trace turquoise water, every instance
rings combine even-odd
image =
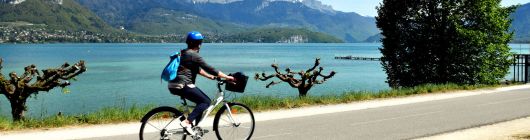
[[[23,67],[34,63],[41,69],[59,66],[66,61],[71,64],[84,59],[87,63],[88,71],[77,77],[78,81],[72,81],[72,85],[67,88],[72,92],[65,95],[60,88],[47,92],[42,92],[28,101],[28,115],[36,117],[51,115],[60,112],[68,114],[91,112],[109,106],[127,107],[134,104],[139,105],[153,104],[158,105],[172,105],[179,104],[179,97],[169,94],[165,83],[161,82],[159,76],[162,69],[169,60],[168,55],[175,51],[185,48],[185,44],[20,44],[1,44],[0,49],[0,57],[4,59],[4,67],[2,71],[4,75],[12,71],[23,74]],[[272,73],[271,63],[278,63],[282,70],[289,67],[293,70],[305,70],[313,65],[315,58],[319,57],[327,75],[332,69],[338,74],[322,85],[317,85],[310,91],[310,95],[338,94],[350,91],[359,91],[364,90],[375,91],[389,88],[385,82],[386,76],[378,61],[360,61],[334,60],[335,56],[349,55],[369,57],[381,57],[378,48],[382,45],[369,43],[370,44],[204,44],[201,54],[209,64],[226,73],[242,71],[252,78],[256,72]],[[231,94],[235,96],[255,95],[286,96],[297,96],[297,90],[290,87],[284,83],[272,87],[268,89],[264,87],[271,80],[264,82],[250,79],[245,94]],[[215,82],[198,77],[197,85],[212,98],[215,93]],[[0,97],[0,115],[9,116],[10,112],[9,104],[5,97]],[[530,49],[529,45],[512,45],[515,51],[528,53]]]
[[[69,88],[72,92],[64,95],[60,88],[48,92],[43,92],[28,101],[29,111],[29,116],[43,116],[56,113],[60,111],[64,113],[80,113],[94,111],[106,106],[129,106],[133,104],[142,105],[146,104],[167,105],[174,105],[178,103],[179,98],[170,94],[167,90],[165,83],[161,83],[159,76],[162,69],[168,61],[168,55],[175,51],[185,48],[185,44],[33,44],[29,45],[0,45],[0,55],[4,60],[4,74],[14,71],[21,74],[25,65],[36,64],[41,69],[59,66],[66,61],[73,63],[79,60],[83,60],[87,62],[88,71],[78,77]],[[312,66],[315,58],[320,57],[325,74],[333,70],[339,73],[322,85],[317,85],[311,90],[310,95],[335,94],[355,90],[377,90],[389,88],[384,82],[386,77],[380,66],[379,62],[371,61],[354,61],[334,60],[334,56],[343,55],[353,55],[377,57],[381,55],[378,51],[379,44],[204,44],[201,54],[208,63],[226,73],[241,71],[252,77],[257,72],[272,73],[271,63],[278,63],[282,70],[289,66],[293,70],[304,70]],[[234,94],[238,96],[250,95],[297,96],[297,90],[291,88],[286,84],[279,84],[268,89],[264,87],[268,82],[256,81],[252,79],[249,83],[245,94]],[[199,78],[197,84],[200,88],[212,97],[215,93],[215,82]],[[5,115],[9,113],[9,105],[5,97],[0,97],[0,112]]]

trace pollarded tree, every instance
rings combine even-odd
[[[276,73],[275,74],[267,75],[264,73],[260,74],[256,73],[255,78],[257,80],[266,81],[270,79],[275,77],[281,80],[280,82],[273,81],[265,86],[269,88],[270,86],[284,82],[288,83],[292,88],[297,88],[299,92],[299,97],[303,97],[307,95],[309,90],[316,84],[322,84],[328,79],[334,76],[337,72],[331,71],[329,75],[322,75],[323,67],[319,67],[318,71],[316,69],[320,64],[320,60],[321,59],[317,58],[313,67],[305,71],[295,72],[291,71],[288,67],[285,71],[285,73],[281,73],[277,64],[273,64],[271,65],[274,69]],[[319,77],[323,78],[320,80],[316,79]],[[296,74],[300,79],[295,78]]]
[[[9,101],[11,105],[12,112],[12,116],[14,121],[19,121],[24,119],[24,113],[27,109],[26,102],[28,98],[32,95],[36,95],[41,91],[48,91],[56,87],[61,87],[63,88],[70,85],[69,80],[82,73],[86,71],[85,62],[81,61],[73,65],[66,63],[59,67],[60,68],[42,70],[42,73],[38,71],[35,65],[31,65],[24,68],[24,73],[20,77],[14,72],[9,73],[9,77],[4,77],[1,71],[2,69],[2,64],[3,60],[0,58],[0,93],[6,96]]]
[[[496,83],[507,74],[511,61],[508,43],[513,35],[508,31],[511,21],[508,15],[514,11],[515,7],[500,7],[500,0],[384,0],[380,7],[378,7],[377,25],[382,31],[382,40],[383,46],[380,50],[383,55],[381,62],[388,76],[387,81],[391,87],[410,87],[427,83],[490,84]]]

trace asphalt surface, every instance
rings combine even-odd
[[[256,122],[256,128],[252,139],[259,140],[321,140],[325,139],[342,140],[385,140],[408,139],[418,138],[470,128],[502,122],[530,116],[530,90],[525,89],[502,92],[493,94],[488,94],[417,103],[344,112],[293,118],[267,121],[260,121]],[[108,137],[91,138],[87,140],[125,140],[138,139],[138,134],[134,135],[127,135]],[[205,139],[216,139],[214,131],[206,134]]]

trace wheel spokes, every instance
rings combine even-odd
[[[238,105],[232,105],[228,110],[228,108],[224,110],[218,119],[217,123],[218,135],[223,139],[249,139],[253,131],[254,126],[253,128],[254,123],[253,118],[250,111],[248,109]]]
[[[169,140],[180,139],[180,137],[185,137],[184,133],[183,131],[179,131],[179,129],[181,129],[178,125],[175,120],[183,116],[179,116],[175,113],[171,111],[167,110],[162,110],[151,115],[148,120],[145,121],[142,127],[141,134],[143,140]]]
[[[148,124],[154,128],[160,131],[162,130],[158,128],[150,123],[146,123]]]

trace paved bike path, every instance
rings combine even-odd
[[[350,111],[339,113],[327,114],[273,121],[259,122],[260,128],[253,139],[258,140],[264,139],[277,140],[299,139],[310,140],[330,139],[337,140],[347,140],[351,139],[370,140],[385,140],[408,139],[420,138],[437,134],[449,132],[507,121],[530,116],[530,91],[529,89],[504,92],[497,94],[489,94],[426,102],[370,109],[355,111]]]
[[[408,139],[426,136],[505,121],[530,116],[530,92],[530,85],[524,85],[492,90],[485,90],[427,95],[403,98],[379,100],[337,105],[311,107],[260,113],[256,113],[256,129],[253,139]],[[130,123],[128,124],[93,126],[80,128],[65,129],[7,134],[0,134],[0,139],[30,139],[34,138],[43,139],[81,139],[85,138],[94,139],[138,139],[139,123]],[[207,134],[207,139],[215,139],[214,131]]]

